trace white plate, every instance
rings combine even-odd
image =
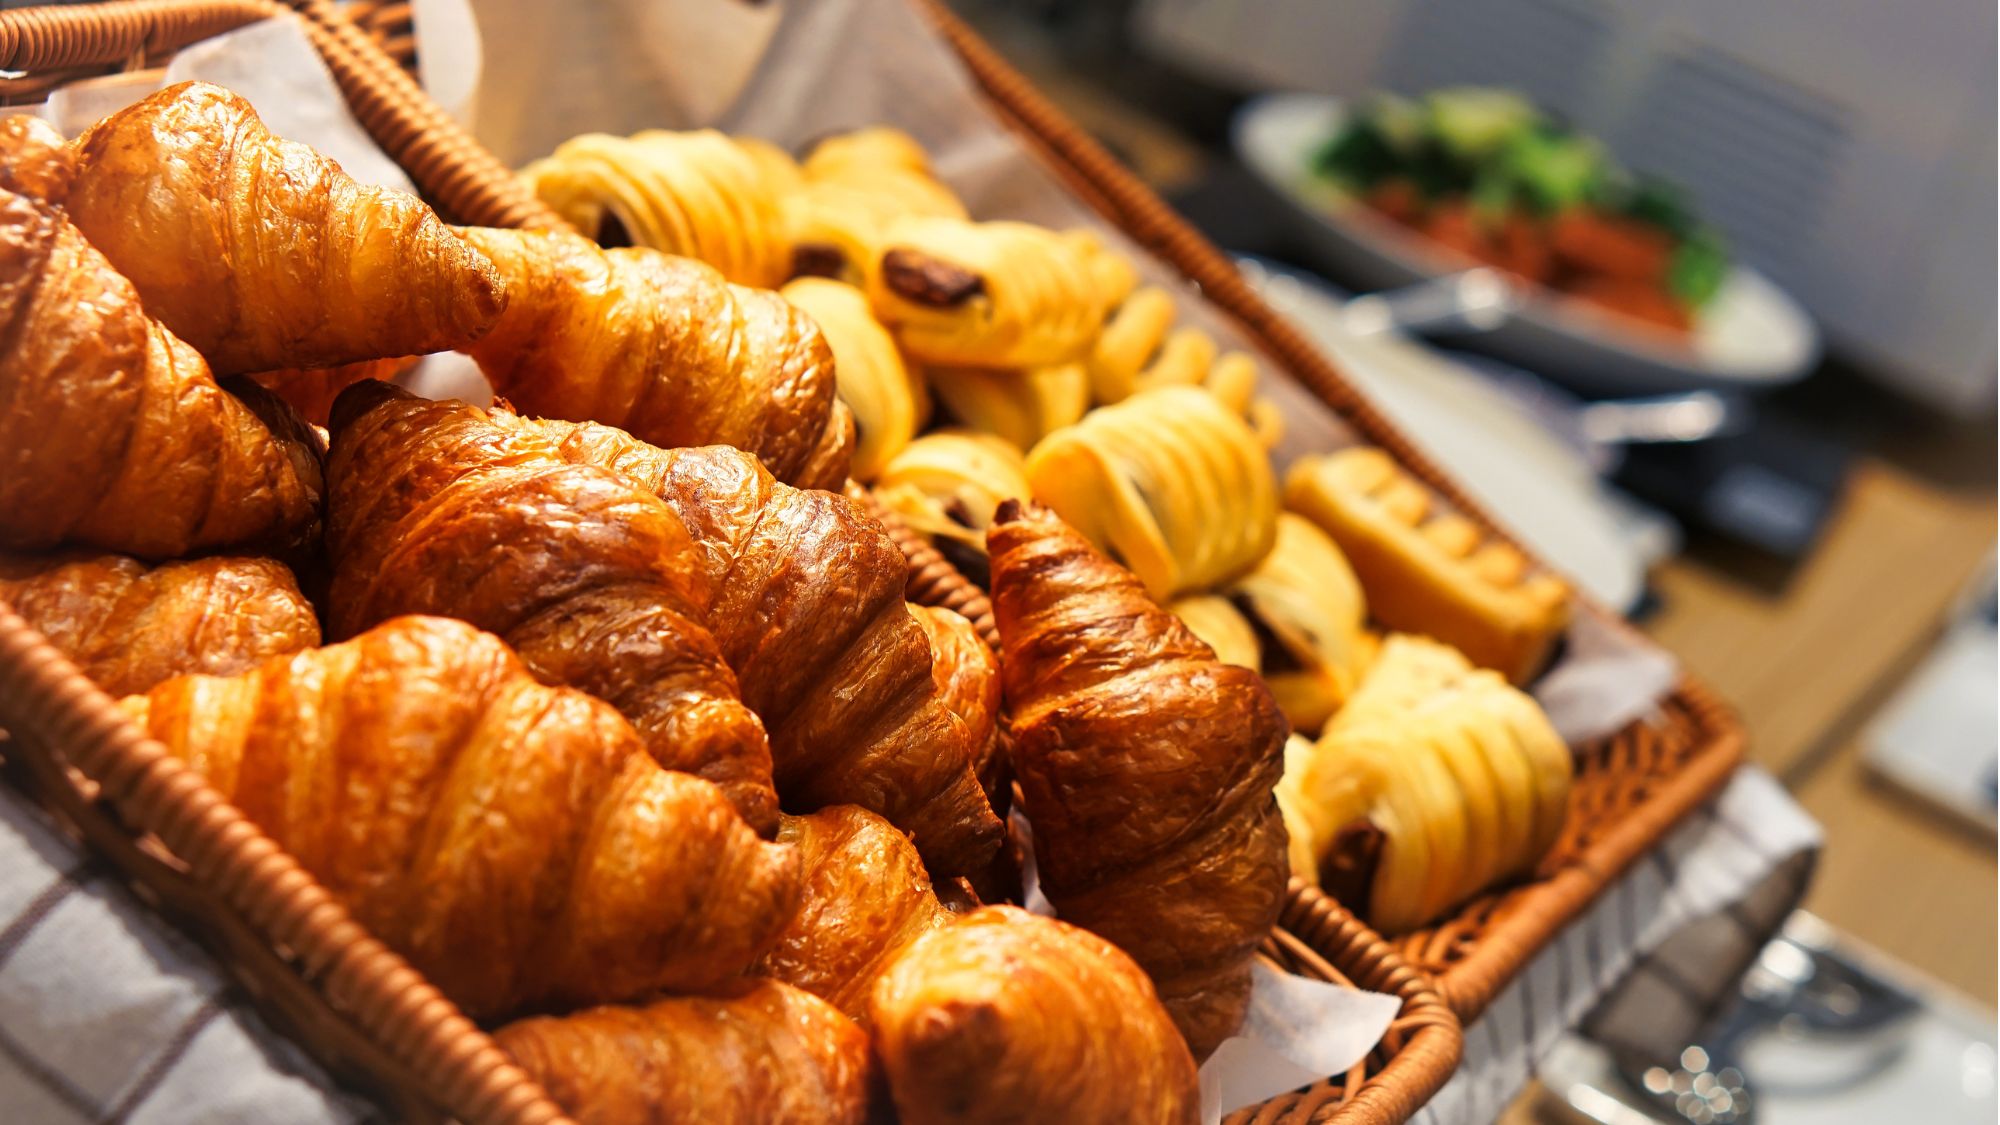
[[[1249,262],[1244,272],[1268,303],[1313,338],[1385,414],[1521,542],[1602,603],[1621,613],[1629,611],[1643,591],[1645,567],[1603,499],[1600,483],[1582,456],[1479,374],[1428,347],[1391,334],[1355,335],[1341,328],[1343,301],[1314,280],[1264,262]]]
[[[1737,265],[1685,343],[1657,336],[1583,302],[1536,287],[1520,312],[1496,330],[1464,342],[1590,393],[1609,395],[1651,394],[1701,387],[1749,387],[1789,382],[1809,372],[1819,356],[1819,334],[1806,312],[1772,282],[1749,267]],[[1335,279],[1364,289],[1395,288],[1465,268],[1465,263],[1311,174],[1310,157],[1340,126],[1346,113],[1339,98],[1289,93],[1256,99],[1239,111],[1232,125],[1232,141],[1238,157],[1282,203],[1292,229]]]

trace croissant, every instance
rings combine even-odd
[[[591,692],[628,717],[660,764],[715,781],[753,826],[766,833],[776,828],[777,804],[764,728],[739,698],[737,683],[702,615],[710,596],[701,551],[676,513],[648,491],[614,472],[568,462],[551,442],[464,404],[422,400],[382,382],[351,387],[336,403],[331,428],[328,547],[333,566],[328,621],[330,633],[342,638],[401,613],[431,613],[458,617],[504,638],[541,679]]]
[[[606,246],[640,246],[709,263],[732,283],[773,289],[789,276],[791,253],[767,159],[747,152],[729,137],[712,130],[684,132],[649,130],[624,138],[602,134],[584,134],[563,142],[551,156],[527,165],[520,174],[532,189],[568,222]]]
[[[1009,799],[1010,778],[997,736],[1002,692],[997,658],[971,621],[949,608],[911,605],[909,610],[924,630],[931,647],[933,674],[946,705],[966,727],[976,775],[994,810],[1004,815]]]
[[[731,285],[711,266],[645,249],[603,250],[575,235],[467,227],[465,237],[495,261],[514,295],[494,330],[468,349],[498,393],[529,414],[603,422],[662,446],[729,444],[757,455],[778,478],[803,487],[839,488],[847,475],[846,459],[820,457],[821,447],[844,444],[848,437],[834,416],[835,376],[832,353],[811,319],[773,293]]]
[[[942,906],[910,841],[885,820],[857,806],[833,806],[804,817],[784,817],[778,839],[798,850],[803,873],[800,907],[775,944],[752,971],[811,992],[866,1027],[870,991],[895,955],[918,936],[947,923],[953,916]]]
[[[667,998],[640,1005],[599,1007],[562,1016],[524,1019],[501,1028],[493,1038],[580,1125],[672,1125],[688,1121],[712,1125],[861,1125],[867,1119],[872,1071],[867,1034],[829,1005],[796,988],[769,980],[737,983],[716,996]]]
[[[371,379],[390,381],[416,364],[416,357],[391,357],[357,362],[332,368],[291,368],[253,373],[245,377],[269,391],[284,402],[305,421],[313,425],[324,426],[329,421],[333,402],[348,386]]]
[[[945,218],[903,218],[884,234],[882,253],[869,278],[869,294],[878,318],[889,327],[906,353],[925,364],[1017,368],[1059,364],[1080,358],[1103,324],[1106,312],[1120,299],[1105,252],[1091,240],[1071,237],[1024,223],[1002,222],[975,223]]]
[[[315,647],[321,642],[317,619],[289,569],[272,559],[215,557],[151,567],[127,557],[72,554],[45,556],[0,556],[0,598],[110,695],[142,692],[173,676],[194,673],[228,676],[252,668],[266,659]]]
[[[1572,767],[1570,754],[1535,702],[1491,671],[1473,669],[1456,650],[1422,638],[1391,636],[1360,688],[1310,752],[1298,789],[1322,884],[1388,934],[1414,929],[1492,885],[1531,871],[1554,842],[1564,824]]]
[[[1247,572],[1271,549],[1276,537],[1277,491],[1269,461],[1252,431],[1208,393],[1192,387],[1171,386],[1149,389],[1113,406],[1097,408],[1076,424],[1048,436],[1029,453],[1026,469],[1035,497],[1138,574],[1157,599],[1214,587]]]
[[[493,325],[507,301],[503,283],[483,256],[460,240],[412,195],[354,182],[331,159],[270,134],[246,100],[207,83],[183,83],[161,91],[101,121],[76,142],[80,169],[66,202],[73,222],[137,288],[150,312],[207,358],[217,371],[230,374],[294,367],[328,367],[360,360],[461,348]]]
[[[76,172],[75,154],[63,136],[47,121],[26,113],[0,117],[0,190],[28,196],[46,203],[59,204],[66,198]]]
[[[23,195],[0,191],[0,319],[9,339],[0,363],[0,548],[41,549],[68,541],[153,559],[239,545],[288,550],[316,535],[321,484],[317,438],[278,402],[252,386],[237,397],[220,387],[199,355],[142,310],[138,294],[54,207]]]
[[[632,729],[610,708],[579,692],[542,686],[499,640],[458,621],[413,617],[394,619],[346,643],[273,660],[235,678],[183,676],[123,701],[128,713],[288,851],[365,925],[473,1016],[495,1016],[527,1008],[610,1002],[658,988],[703,989],[744,971],[775,938],[797,901],[797,859],[790,848],[759,841],[710,783],[654,766]]]
[[[1279,513],[1272,550],[1228,591],[1271,640],[1270,658],[1262,669],[1294,729],[1317,731],[1354,691],[1372,651],[1364,627],[1366,608],[1358,580],[1339,547],[1310,521],[1289,511]]]
[[[1286,833],[1271,791],[1281,775],[1286,723],[1256,672],[1219,662],[1177,619],[1151,602],[1138,582],[1043,507],[1003,504],[989,533],[995,615],[1003,643],[1001,666],[1010,721],[1010,753],[1033,836],[1041,887],[1060,916],[1110,939],[1150,973],[1163,1001],[1199,1059],[1240,1026],[1250,997],[1250,957],[1276,920],[1286,884]]]
[[[1025,462],[1019,449],[997,436],[946,428],[920,436],[891,460],[876,480],[876,497],[920,533],[941,538],[983,557],[985,550],[985,532],[999,504],[1008,499],[1026,500],[1032,495],[1025,473]]]
[[[777,784],[787,808],[807,811],[835,804],[857,804],[875,811],[911,835],[933,874],[943,877],[978,870],[995,851],[1003,831],[977,783],[970,738],[933,679],[931,649],[903,599],[908,564],[884,530],[844,496],[778,484],[751,456],[724,447],[660,450],[604,425],[522,420],[496,410],[493,417],[544,436],[564,459],[614,471],[662,500],[682,520],[699,547],[693,560],[713,597],[700,607],[741,687],[743,701],[761,717],[769,734]]]
[[[875,321],[864,296],[854,287],[814,277],[802,277],[787,284],[779,294],[813,320],[830,346],[837,374],[837,393],[855,418],[857,438],[850,464],[851,475],[862,482],[873,480],[887,462],[911,442],[927,417],[930,405],[923,378],[908,369],[888,332]]]
[[[1301,458],[1286,475],[1285,504],[1323,529],[1351,561],[1373,616],[1388,628],[1433,636],[1457,648],[1479,666],[1496,669],[1517,684],[1529,681],[1547,662],[1568,621],[1568,587],[1558,577],[1533,567],[1512,545],[1486,537],[1472,521],[1446,507],[1441,499],[1403,470],[1381,449],[1358,447],[1319,457]]]
[[[1143,971],[1116,947],[1082,930],[1010,906],[984,907],[912,942],[876,986],[871,1003],[876,1047],[902,1125],[1063,1122],[1069,1125],[1124,1125],[1129,1122],[1189,1125],[1201,1117],[1195,1065]]]
[[[1089,408],[1089,385],[1083,365],[1072,362],[1023,370],[933,367],[925,373],[932,390],[951,415],[971,429],[997,436],[1025,452],[1047,435],[1080,420]]]

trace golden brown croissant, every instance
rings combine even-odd
[[[1276,920],[1286,884],[1286,833],[1271,791],[1281,775],[1286,724],[1267,688],[1250,669],[1223,664],[1174,617],[1148,600],[1141,584],[1043,507],[1003,504],[989,535],[995,614],[1003,642],[1001,663],[1012,738],[1010,752],[1030,822],[1042,888],[1060,916],[1108,938],[1146,968],[1198,1059],[1239,1027],[1249,1000],[1251,954]]]
[[[952,916],[939,902],[919,857],[907,837],[882,818],[856,806],[842,804],[802,817],[784,817],[778,839],[798,850],[802,875],[801,905],[773,947],[752,971],[798,986],[832,1004],[849,1017],[866,1025],[868,999],[875,982],[902,948],[922,934],[947,923]]]
[[[603,422],[660,446],[728,444],[756,454],[778,478],[801,487],[840,488],[847,471],[845,460],[815,459],[817,448],[847,439],[834,418],[835,372],[831,350],[810,318],[773,293],[729,284],[717,271],[696,261],[642,249],[603,250],[576,235],[469,228],[464,235],[496,262],[511,287],[511,301],[497,327],[469,349],[498,393],[531,415]]]
[[[411,617],[392,620],[347,643],[272,660],[237,678],[181,677],[124,700],[128,712],[289,852],[368,928],[474,1016],[494,1016],[531,1008],[617,1001],[659,988],[702,990],[744,971],[773,940],[797,903],[797,861],[791,849],[758,840],[710,783],[655,766],[632,729],[610,708],[580,692],[542,686],[499,640],[456,620]]]
[[[731,282],[772,289],[789,277],[791,253],[776,192],[783,182],[771,176],[768,156],[750,152],[733,139],[711,129],[685,132],[647,130],[625,138],[598,133],[578,135],[560,145],[553,154],[522,169],[521,176],[536,193],[570,223],[606,246],[640,246],[709,263]]]
[[[614,472],[568,462],[550,442],[467,405],[422,400],[387,384],[372,382],[351,387],[335,405],[329,466],[329,549],[334,567],[327,625],[340,638],[401,613],[433,613],[461,618],[504,638],[542,679],[586,690],[616,706],[634,725],[660,764],[714,780],[759,831],[775,830],[777,809],[769,750],[760,721],[740,700],[735,678],[702,618],[710,594],[703,556],[678,515],[647,490]]]
[[[966,727],[976,773],[994,811],[1004,815],[1010,801],[1011,775],[999,743],[999,719],[1002,693],[998,660],[971,621],[948,608],[912,605],[910,611],[924,630],[932,650],[934,677],[947,706]]]
[[[1063,1122],[1067,1125],[1187,1125],[1200,1119],[1196,1066],[1144,973],[1118,948],[1083,930],[1009,906],[980,909],[911,943],[876,986],[871,1005],[876,1045],[902,1125]]]
[[[414,365],[417,357],[393,357],[362,361],[331,368],[291,368],[252,373],[246,377],[281,399],[309,424],[324,426],[329,421],[333,402],[348,386],[372,379],[390,381]]]
[[[562,1016],[527,1019],[502,1027],[493,1038],[580,1125],[861,1125],[867,1118],[872,1071],[867,1034],[829,1005],[803,991],[773,980],[733,984],[716,996],[668,998],[627,1006],[604,1006]]]
[[[154,559],[231,546],[294,547],[317,532],[321,486],[317,438],[278,401],[253,386],[234,396],[220,387],[199,355],[145,312],[134,289],[54,206],[0,190],[0,319],[7,341],[0,363],[0,546],[36,550],[69,541]]]
[[[185,83],[169,87],[101,121],[76,141],[80,168],[66,205],[75,224],[136,287],[150,312],[205,356],[218,372],[233,374],[293,367],[327,367],[361,360],[461,348],[490,327],[506,303],[504,286],[490,264],[411,195],[358,183],[313,149],[272,136],[246,100],[215,85]]]
[[[44,202],[59,204],[66,198],[76,171],[75,154],[61,134],[47,121],[24,113],[0,118],[0,190],[26,195]]]
[[[233,675],[269,659],[319,645],[319,623],[289,568],[272,559],[215,557],[151,567],[129,558],[68,553],[45,556],[0,556],[0,597],[110,695],[123,695],[147,690],[165,679],[185,674]]]
[[[974,745],[934,680],[931,648],[903,599],[908,564],[885,531],[847,497],[779,484],[749,455],[726,447],[661,450],[604,425],[514,419],[497,410],[493,417],[547,437],[563,458],[617,472],[663,499],[692,533],[712,598],[703,605],[706,620],[741,685],[743,700],[762,718],[769,733],[777,786],[786,808],[801,812],[841,803],[871,808],[911,835],[933,873],[941,877],[976,871],[991,857],[1003,832],[974,776]]]

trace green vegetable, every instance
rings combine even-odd
[[[1538,121],[1541,115],[1529,101],[1512,91],[1474,87],[1461,87],[1434,91],[1424,99],[1429,135],[1451,156],[1467,165],[1474,165],[1492,156],[1514,135]]]
[[[1312,165],[1317,173],[1340,181],[1355,190],[1366,191],[1386,177],[1402,173],[1421,143],[1422,114],[1411,102],[1393,95],[1375,95],[1360,103],[1343,128],[1314,154]]]
[[[1605,176],[1608,165],[1602,146],[1592,139],[1546,124],[1519,131],[1508,138],[1491,164],[1512,182],[1520,198],[1537,212],[1548,215],[1582,204],[1596,195],[1599,183]]]
[[[1699,224],[1692,204],[1683,190],[1673,183],[1653,177],[1638,177],[1618,211],[1630,218],[1662,228],[1678,240],[1689,240],[1698,233]]]
[[[1708,304],[1720,290],[1731,270],[1727,246],[1719,233],[1710,228],[1702,227],[1676,248],[1668,269],[1667,288],[1671,293],[1689,306],[1698,309]]]

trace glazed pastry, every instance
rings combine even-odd
[[[348,386],[372,379],[391,381],[415,365],[418,357],[395,357],[363,361],[332,368],[281,369],[250,374],[247,378],[270,391],[288,405],[305,421],[315,426],[325,426],[330,418],[332,403]]]
[[[782,480],[804,487],[840,488],[847,464],[823,462],[818,450],[847,440],[834,419],[835,373],[832,353],[812,319],[773,293],[728,284],[712,267],[645,249],[602,250],[576,235],[468,228],[462,233],[495,261],[514,293],[506,314],[495,329],[468,350],[499,394],[530,415],[603,422],[662,446],[729,444],[756,454]]]
[[[387,384],[372,382],[351,387],[336,403],[331,429],[328,546],[333,566],[328,612],[329,633],[344,638],[398,614],[427,613],[457,617],[503,637],[542,680],[589,691],[626,715],[661,765],[714,780],[753,826],[766,833],[776,828],[777,804],[764,728],[739,697],[737,682],[716,639],[703,624],[711,595],[703,552],[677,514],[646,489],[612,471],[569,463],[550,441],[465,404],[420,399]]]
[[[1286,833],[1271,791],[1281,776],[1286,723],[1256,672],[1222,663],[1171,614],[1152,603],[1139,583],[1044,508],[1004,504],[989,534],[995,616],[1003,642],[1001,666],[1010,721],[1010,753],[1033,832],[1040,886],[1060,916],[1110,939],[1146,969],[1197,1058],[1203,1058],[1241,1025],[1250,997],[1250,957],[1276,920],[1286,886]]]
[[[695,259],[713,266],[730,282],[757,288],[775,288],[789,276],[791,253],[784,226],[768,158],[749,153],[730,138],[712,130],[677,132],[649,130],[624,138],[601,134],[583,134],[561,144],[550,157],[531,163],[520,172],[524,181],[565,220],[607,247],[638,246]]]
[[[1338,547],[1310,521],[1293,513],[1279,513],[1274,546],[1255,568],[1231,587],[1229,593],[1262,628],[1272,650],[1263,670],[1294,729],[1317,731],[1352,692],[1364,669],[1368,646],[1364,629],[1366,610],[1358,580]]]
[[[561,1016],[525,1019],[498,1029],[493,1038],[579,1125],[669,1125],[688,1121],[713,1125],[861,1125],[867,1118],[871,1067],[867,1034],[827,1004],[800,990],[769,980],[733,984],[713,996],[664,998],[641,1004],[598,1007]]]
[[[1200,640],[1214,651],[1216,658],[1226,664],[1238,665],[1256,671],[1261,669],[1260,640],[1249,619],[1224,595],[1200,594],[1178,598],[1166,607]]]
[[[1030,224],[1007,222],[974,223],[942,218],[908,218],[897,221],[886,233],[869,294],[878,319],[888,326],[907,355],[928,365],[1021,368],[1061,364],[1080,358],[1096,335],[1114,301],[1100,273],[1097,258],[1082,242]]]
[[[1515,547],[1489,536],[1402,469],[1381,449],[1359,447],[1320,457],[1303,458],[1286,474],[1285,505],[1312,520],[1341,547],[1359,579],[1372,615],[1390,629],[1432,636],[1457,648],[1479,666],[1495,669],[1517,684],[1529,682],[1544,666],[1568,622],[1568,587],[1558,578],[1533,566]]]
[[[976,775],[996,814],[1004,816],[1009,804],[1010,775],[999,743],[998,732],[1002,691],[997,658],[970,620],[948,608],[912,605],[909,610],[924,630],[931,646],[933,676],[948,707],[966,727]]]
[[[499,640],[459,621],[415,617],[392,620],[346,643],[271,660],[238,677],[179,677],[123,701],[126,712],[282,846],[365,926],[474,1017],[625,999],[659,988],[710,988],[746,969],[774,940],[798,900],[798,861],[790,848],[759,841],[709,782],[657,768],[632,730],[611,708],[579,692],[543,686]]]
[[[1426,639],[1391,636],[1354,698],[1329,727],[1313,750],[1300,786],[1323,886],[1385,933],[1395,934],[1421,926],[1483,890],[1531,872],[1559,835],[1565,817],[1572,767],[1570,754],[1535,702],[1489,670],[1475,670],[1453,650]]]
[[[805,817],[785,817],[778,838],[799,852],[802,875],[801,905],[775,944],[752,971],[804,989],[866,1026],[870,992],[895,955],[920,935],[945,924],[953,917],[939,902],[920,859],[907,838],[884,819],[857,806],[833,806]]]
[[[149,558],[167,558],[204,550],[253,546],[288,552],[317,534],[321,482],[317,439],[283,404],[254,386],[235,396],[221,388],[200,356],[142,309],[138,293],[72,225],[60,209],[22,195],[0,191],[0,318],[9,342],[0,356],[0,549],[42,549],[68,542]]]
[[[186,674],[234,675],[272,657],[315,647],[320,643],[318,621],[288,568],[272,559],[215,557],[150,567],[128,557],[69,554],[0,557],[0,598],[105,691],[115,696],[144,691],[171,677]]]
[[[69,192],[76,170],[75,153],[63,136],[47,121],[26,113],[0,117],[0,190],[28,196],[46,203],[61,204]]]
[[[1188,1125],[1201,1119],[1195,1065],[1142,971],[1116,947],[1080,929],[1009,906],[983,908],[920,938],[907,948],[876,986],[872,1002],[875,1042],[902,1125],[970,1125],[1059,1121],[1072,1125],[1124,1125],[1129,1122]]]
[[[1091,412],[1081,422],[1050,435],[1030,451],[1026,475],[1036,497],[1138,574],[1156,599],[1217,587],[1248,571],[1270,550],[1276,535],[1276,483],[1265,452],[1249,428],[1208,393],[1191,387],[1160,387]]]
[[[721,447],[661,450],[608,427],[547,421],[529,422],[495,410],[495,419],[545,435],[565,459],[614,471],[662,499],[692,534],[710,599],[700,607],[749,704],[768,729],[777,785],[787,809],[807,811],[837,804],[859,804],[886,817],[913,837],[932,873],[944,877],[981,869],[997,848],[1003,831],[978,786],[970,737],[935,682],[931,649],[903,599],[908,564],[886,532],[846,496],[782,486],[741,451]]]
[[[1090,405],[1087,377],[1082,365],[1074,362],[1015,371],[974,368],[930,368],[925,375],[938,399],[953,417],[970,429],[995,435],[1025,453],[1048,434],[1081,420]]]
[[[984,556],[986,531],[999,504],[1009,499],[1026,500],[1031,496],[1021,452],[1002,438],[958,429],[943,429],[920,436],[891,460],[876,482],[876,497],[918,532],[945,540]]]
[[[138,290],[149,311],[224,374],[311,367],[461,348],[492,326],[506,304],[506,289],[491,265],[412,195],[357,183],[314,150],[270,135],[247,101],[215,85],[182,82],[104,119],[76,141],[80,170],[66,202],[71,220]]]
[[[872,481],[891,458],[909,444],[928,417],[930,401],[922,378],[905,365],[890,335],[874,318],[864,295],[854,287],[816,277],[804,277],[788,283],[779,294],[813,320],[830,347],[837,376],[837,393],[854,416],[857,438],[850,465],[851,476],[863,482]]]

